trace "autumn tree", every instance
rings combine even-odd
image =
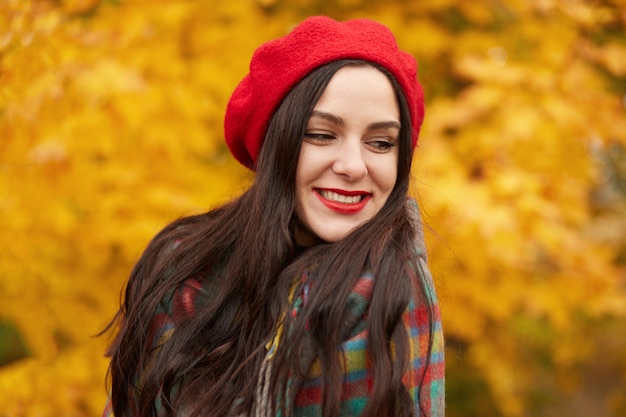
[[[0,416],[97,416],[105,399],[106,337],[94,337],[115,313],[127,274],[150,237],[175,217],[204,211],[242,192],[252,177],[231,158],[223,142],[222,120],[227,98],[246,71],[251,53],[262,41],[282,35],[309,14],[326,14],[338,19],[372,17],[390,26],[402,47],[417,57],[427,98],[425,123],[415,159],[414,190],[427,222],[430,259],[442,305],[447,343],[448,416],[624,416],[626,383],[626,3],[622,0],[491,0],[477,3],[458,0],[347,0],[147,1],[133,0],[7,0],[0,3],[0,311]]]

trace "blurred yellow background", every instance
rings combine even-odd
[[[227,98],[245,72],[255,46],[285,33],[306,16],[322,13],[341,20],[369,16],[390,26],[401,46],[417,58],[427,99],[425,122],[415,158],[414,191],[425,214],[431,265],[439,292],[447,338],[448,417],[495,416],[583,417],[626,416],[626,29],[626,0],[337,0],[176,0],[1,0],[0,9],[0,417],[98,416],[105,400],[106,345],[111,335],[96,337],[115,313],[127,274],[150,238],[173,218],[204,211],[242,192],[252,177],[232,159],[223,142],[222,121]]]

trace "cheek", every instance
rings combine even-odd
[[[397,181],[397,172],[394,170],[392,175],[390,177],[389,188],[389,192],[391,192],[395,186]]]
[[[390,160],[383,164],[378,165],[379,169],[376,171],[377,175],[376,180],[380,188],[385,194],[389,195],[395,186],[397,181],[398,173],[397,158],[390,158]]]
[[[306,142],[302,144],[297,163],[295,180],[296,182],[296,187],[299,188],[305,181],[308,164],[308,159],[307,154],[306,147],[307,149]]]
[[[324,174],[324,172],[328,165],[328,156],[318,148],[304,142],[301,149],[296,170],[296,176],[295,180],[296,184],[296,198],[298,198],[300,193],[306,193],[315,181],[319,180]]]

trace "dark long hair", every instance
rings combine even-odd
[[[397,82],[385,69],[364,61],[344,60],[330,63],[313,71],[291,90],[276,111],[269,124],[256,169],[256,178],[250,189],[233,201],[207,213],[179,219],[166,227],[151,241],[132,271],[117,318],[118,334],[110,349],[111,358],[110,373],[113,410],[116,417],[173,416],[184,405],[190,415],[222,416],[234,411],[246,413],[252,409],[260,367],[266,354],[265,346],[288,305],[288,293],[294,278],[314,263],[318,280],[299,318],[290,323],[290,332],[273,362],[274,371],[271,383],[271,398],[281,398],[286,378],[293,373],[293,365],[306,349],[320,359],[324,377],[323,416],[337,416],[340,404],[341,362],[336,350],[341,341],[342,310],[358,277],[367,269],[376,277],[367,319],[374,385],[363,416],[412,416],[413,403],[400,379],[408,364],[408,342],[401,318],[411,295],[411,275],[419,272],[413,248],[415,233],[406,204],[412,156],[410,119],[407,103]],[[382,209],[370,220],[336,243],[322,243],[301,253],[294,240],[295,179],[298,156],[308,120],[316,103],[334,74],[345,65],[372,65],[387,75],[394,87],[400,109],[399,157],[396,184]],[[194,314],[178,316],[173,335],[155,348],[152,333],[159,313],[175,291],[188,286],[191,279],[201,283],[203,296]],[[419,279],[418,301],[432,311],[423,283]],[[395,345],[393,356],[389,345],[392,339]]]

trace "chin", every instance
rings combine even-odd
[[[324,241],[330,243],[334,243],[339,241],[343,239],[349,235],[358,225],[356,226],[339,230],[335,229],[334,230],[318,231],[317,235]]]

